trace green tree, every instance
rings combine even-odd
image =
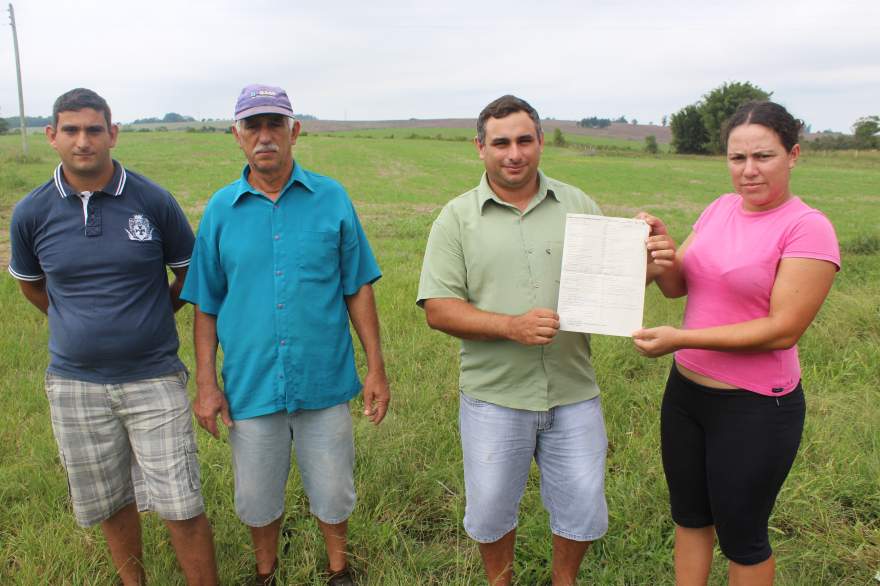
[[[9,124],[7,120],[4,118],[0,118],[0,135],[5,134],[7,133],[9,128]]]
[[[556,127],[554,131],[553,138],[553,144],[556,146],[562,147],[566,146],[567,142],[560,128]]]
[[[43,127],[53,123],[53,118],[50,116],[41,117],[25,116],[25,127]],[[6,119],[10,128],[16,129],[20,127],[20,116],[13,116]]]
[[[645,145],[644,149],[647,153],[652,154],[658,154],[659,150],[658,144],[654,135],[649,135],[645,137]]]
[[[676,153],[689,154],[706,154],[707,133],[698,105],[692,104],[671,115],[670,124],[672,135],[671,146]]]
[[[754,100],[768,100],[772,94],[748,82],[732,82],[726,83],[704,95],[699,110],[707,136],[705,150],[712,154],[720,154],[722,149],[720,133],[723,124],[736,110],[743,103]]]
[[[606,118],[599,118],[595,116],[588,118],[582,118],[578,125],[585,128],[603,128],[607,127],[611,125],[611,120]]]
[[[195,121],[194,117],[182,115],[174,112],[170,112],[165,114],[161,121],[165,123],[188,122],[193,122]]]
[[[852,128],[857,148],[876,148],[880,147],[880,119],[877,115],[861,117],[854,123]]]

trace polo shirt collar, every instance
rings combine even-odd
[[[126,182],[127,174],[123,166],[115,160],[113,160],[114,172],[108,183],[99,191],[117,197],[122,194]],[[77,195],[79,192],[68,184],[64,177],[62,170],[62,165],[60,162],[54,171],[53,178],[55,186],[62,198],[66,198],[69,195]]]
[[[310,179],[301,166],[294,161],[293,172],[280,193],[279,198],[296,182],[300,184],[311,192],[315,192]],[[249,164],[245,164],[237,186],[232,202],[233,207],[245,194],[256,194],[260,192],[250,184],[248,178],[250,172],[250,168]]]
[[[492,200],[501,205],[510,206],[511,204],[505,202],[498,197],[492,189],[488,181],[487,175],[484,171],[478,189],[478,201],[481,215],[487,202]],[[550,188],[546,177],[539,168],[538,173],[539,182],[537,195],[531,201],[525,211],[527,212],[541,203],[548,195],[559,201],[558,195]]]

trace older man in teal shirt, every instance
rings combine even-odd
[[[305,170],[293,160],[291,149],[301,131],[283,88],[255,85],[243,89],[236,105],[234,135],[249,161],[238,180],[216,192],[205,208],[182,298],[196,304],[195,329],[197,395],[194,410],[200,425],[217,437],[217,416],[229,427],[234,461],[236,513],[250,528],[255,550],[258,583],[271,584],[275,580],[279,532],[283,516],[284,494],[293,442],[303,485],[325,540],[329,564],[328,585],[352,584],[346,559],[347,519],[354,507],[352,424],[347,402],[362,390],[355,367],[349,324],[351,320],[364,348],[368,371],[363,385],[365,416],[378,425],[388,408],[389,390],[380,347],[378,319],[371,284],[382,276],[345,188],[333,179]],[[217,342],[224,351],[222,392],[215,377]]]
[[[588,544],[606,533],[608,521],[604,490],[604,471],[607,442],[594,371],[590,362],[589,335],[559,330],[557,307],[564,226],[567,213],[601,214],[597,205],[580,190],[542,175],[538,168],[544,140],[537,112],[528,103],[513,96],[504,96],[486,106],[478,119],[476,145],[486,170],[478,186],[447,203],[434,223],[427,244],[418,295],[430,326],[461,339],[460,420],[466,494],[465,531],[478,542],[489,584],[494,586],[511,584],[518,509],[533,457],[541,471],[541,490],[553,534],[553,585],[573,585]]]

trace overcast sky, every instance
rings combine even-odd
[[[15,0],[22,66],[26,115],[48,115],[56,95],[76,86],[92,87],[107,99],[118,122],[175,112],[200,118],[229,118],[241,87],[254,81],[286,87],[296,111],[328,119],[369,120],[419,118],[474,117],[486,103],[504,93],[514,93],[530,101],[542,116],[563,119],[624,116],[655,123],[726,81],[749,81],[768,91],[814,129],[848,131],[855,118],[880,113],[880,0],[575,1],[479,1],[407,2],[403,0],[345,1],[251,0],[243,1]],[[0,117],[18,115],[12,38],[4,1],[0,36]]]

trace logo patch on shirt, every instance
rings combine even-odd
[[[125,230],[130,240],[137,241],[147,241],[152,240],[153,227],[150,224],[149,220],[140,214],[136,214],[129,219],[128,224],[129,228]]]

